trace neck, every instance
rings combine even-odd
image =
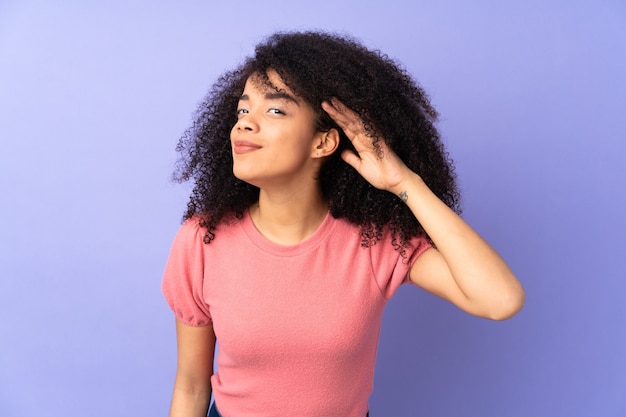
[[[323,199],[320,187],[316,185],[309,189],[305,187],[291,193],[271,193],[261,189],[258,204],[253,205],[250,209],[250,215],[257,229],[268,239],[278,244],[291,245],[299,243],[312,235],[320,226],[328,212],[328,203]]]

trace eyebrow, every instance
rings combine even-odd
[[[281,92],[273,92],[264,94],[264,98],[270,100],[282,100],[292,102],[299,106],[299,101],[291,95],[285,92],[279,91]],[[239,101],[248,101],[250,97],[246,94],[243,94],[239,99]]]

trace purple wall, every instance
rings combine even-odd
[[[455,159],[464,193],[465,217],[504,255],[527,288],[527,305],[520,315],[507,322],[495,323],[470,317],[414,287],[404,287],[387,308],[380,347],[375,393],[371,400],[373,416],[626,416],[626,127],[626,5],[621,1],[503,2],[485,1],[387,2],[318,0],[307,6],[294,2],[117,2],[98,7],[81,2],[0,2],[0,416],[137,416],[166,414],[175,366],[173,319],[160,293],[161,272],[189,190],[169,183],[177,138],[190,122],[192,110],[218,75],[239,62],[262,36],[279,29],[321,28],[348,32],[404,63],[429,92],[442,117],[440,128]]]

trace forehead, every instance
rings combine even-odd
[[[285,93],[290,95],[296,97],[292,90],[286,85],[276,71],[270,69],[265,73],[254,73],[247,78],[244,91],[256,90],[262,93]]]

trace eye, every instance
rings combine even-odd
[[[271,114],[278,115],[284,115],[285,113],[279,109],[277,108],[271,108],[267,111]]]
[[[236,114],[239,115],[248,113],[248,110],[243,108],[240,108],[239,110],[238,108]]]

